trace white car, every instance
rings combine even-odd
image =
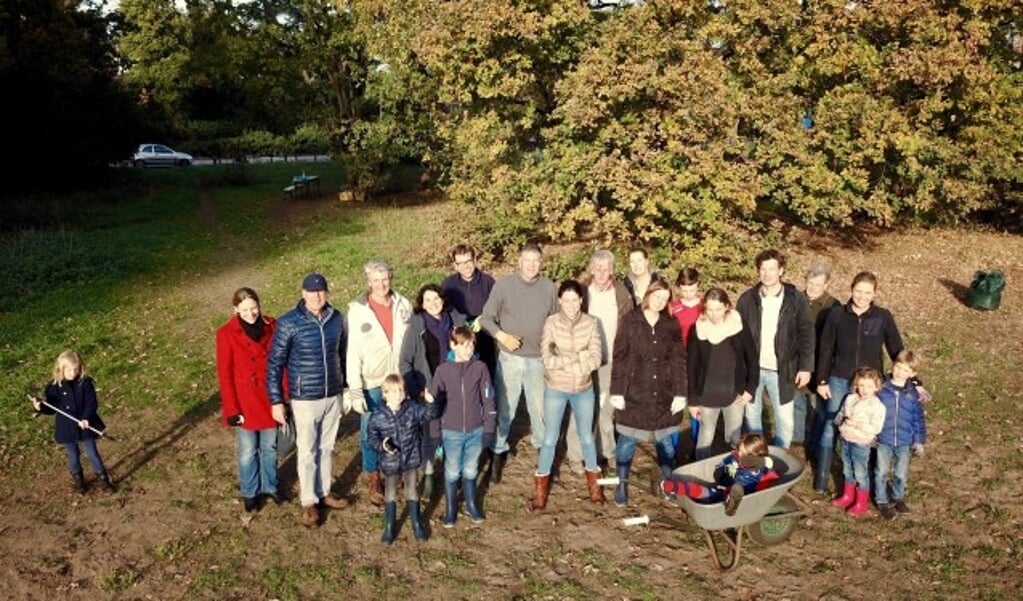
[[[187,167],[192,164],[193,158],[191,155],[176,151],[164,145],[158,144],[140,144],[133,157],[133,162],[136,167],[141,167],[162,165]]]

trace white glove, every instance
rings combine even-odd
[[[341,402],[341,413],[342,417],[346,415],[351,411],[352,407],[350,396],[347,390],[342,393],[340,398]]]
[[[367,412],[367,405],[364,393],[362,389],[352,389],[350,388],[348,392],[348,402],[351,408],[359,414],[363,414]]]
[[[625,410],[625,400],[624,396],[620,395],[611,395],[609,398],[609,402],[615,409],[620,410]]]
[[[671,406],[671,411],[672,415],[676,414],[682,411],[686,408],[687,402],[685,396],[675,396],[672,401]]]

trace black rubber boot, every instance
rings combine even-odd
[[[457,502],[458,487],[459,481],[450,482],[445,480],[445,513],[442,524],[446,528],[450,528],[454,526],[457,518],[458,500]]]
[[[111,481],[108,474],[105,472],[98,474],[98,477],[104,488],[108,493],[113,493],[117,491],[114,485]]]
[[[86,491],[86,486],[83,473],[82,471],[78,471],[71,474],[73,479],[73,485],[74,491],[80,494],[84,494]]]
[[[507,452],[504,453],[496,453],[493,455],[491,467],[492,469],[490,483],[493,484],[500,484],[503,475],[503,471],[507,457]]]
[[[813,487],[815,491],[820,494],[826,494],[828,491],[828,483],[833,457],[833,448],[826,448],[822,446],[819,450],[817,466],[817,470],[814,476],[814,482]]]
[[[420,501],[408,501],[407,505],[409,517],[414,536],[417,541],[423,541],[427,540],[427,534],[421,520],[420,509]]]
[[[477,501],[476,497],[477,489],[477,484],[475,479],[465,478],[461,479],[463,494],[467,512],[470,518],[474,523],[478,524],[484,521],[484,516],[477,506]]]
[[[627,506],[628,502],[628,480],[631,469],[631,462],[629,463],[618,463],[616,467],[616,474],[619,479],[619,483],[615,489],[614,498],[616,506],[621,507]]]
[[[384,504],[385,512],[385,524],[383,533],[380,541],[385,545],[389,545],[394,541],[397,532],[396,525],[396,502],[388,502]]]

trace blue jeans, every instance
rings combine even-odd
[[[902,501],[905,497],[911,454],[911,445],[900,445],[896,446],[879,444],[877,448],[877,458],[875,472],[875,498],[878,505],[889,502],[887,487],[888,474],[894,456],[894,471],[892,483],[892,499]]]
[[[786,449],[791,445],[793,429],[793,406],[791,402],[785,404],[781,404],[778,371],[761,368],[759,372],[759,383],[753,397],[753,402],[746,405],[745,414],[749,433],[763,434],[762,414],[764,406],[763,397],[765,390],[770,399],[773,412],[775,435],[773,444]]]
[[[237,454],[240,484],[240,490],[243,497],[253,498],[260,494],[272,494],[277,492],[277,433],[276,428],[252,431],[236,427],[238,445]]]
[[[444,464],[445,482],[456,483],[461,479],[475,480],[477,475],[479,458],[482,452],[483,426],[467,432],[446,429],[442,430],[442,441],[444,452]]]
[[[570,404],[586,469],[590,471],[598,471],[595,442],[593,431],[593,419],[595,407],[593,387],[580,392],[570,393],[545,387],[544,396],[545,435],[539,455],[537,473],[542,476],[550,474],[559,437],[566,404]]]
[[[539,448],[544,438],[543,403],[544,379],[544,369],[541,357],[520,357],[501,350],[498,357],[497,372],[495,380],[497,391],[496,398],[498,423],[493,452],[503,453],[509,450],[508,438],[521,396],[525,398],[531,426],[531,441],[534,447]]]
[[[819,416],[821,427],[819,450],[828,449],[833,449],[837,438],[837,429],[834,423],[834,419],[842,405],[844,398],[848,395],[850,386],[849,380],[833,376],[829,378],[828,383],[830,397],[826,402],[821,398],[817,404],[818,413],[824,413]]]
[[[98,452],[95,438],[86,438],[80,441],[85,450],[89,461],[95,473],[100,475],[105,473],[105,467]],[[80,457],[79,442],[63,444],[67,457],[69,470],[72,474],[76,474],[82,471],[82,466]]]
[[[364,397],[366,401],[367,410],[360,416],[360,446],[362,457],[362,467],[364,473],[379,471],[379,461],[378,452],[368,443],[368,424],[370,415],[380,407],[383,402],[382,391],[381,387],[378,387],[364,390]]]
[[[842,442],[843,474],[845,483],[849,484],[854,482],[859,490],[869,490],[869,462],[871,446],[858,444],[843,440]]]
[[[655,440],[658,465],[662,468],[662,472],[666,467],[670,470],[674,460],[675,448],[673,443],[670,434]],[[637,440],[630,436],[618,432],[616,450],[616,460],[617,464],[631,464],[633,459]]]
[[[793,416],[794,428],[791,442],[802,444],[808,448],[811,454],[815,454],[821,431],[821,425],[820,421],[823,417],[823,411],[818,409],[820,399],[812,391],[797,389],[793,401]],[[806,424],[808,414],[810,417],[810,426]]]

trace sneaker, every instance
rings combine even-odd
[[[729,516],[734,516],[736,513],[740,504],[744,494],[744,490],[741,484],[735,482],[732,486],[724,502],[725,514]]]
[[[891,504],[886,503],[878,504],[878,508],[882,516],[886,520],[891,520],[895,518],[898,514],[896,508]]]
[[[319,525],[319,513],[316,504],[302,507],[301,522],[306,528],[313,528]]]
[[[243,500],[244,509],[246,513],[252,513],[258,510],[258,497],[245,497]]]
[[[675,501],[677,498],[677,493],[678,491],[676,482],[670,479],[661,479],[659,485],[659,487],[665,499],[671,501]]]
[[[323,506],[333,509],[343,509],[349,507],[349,501],[344,498],[336,496],[332,494],[325,495],[321,501]]]
[[[900,513],[909,513],[910,510],[902,498],[897,500],[894,500],[894,506],[896,510]]]

